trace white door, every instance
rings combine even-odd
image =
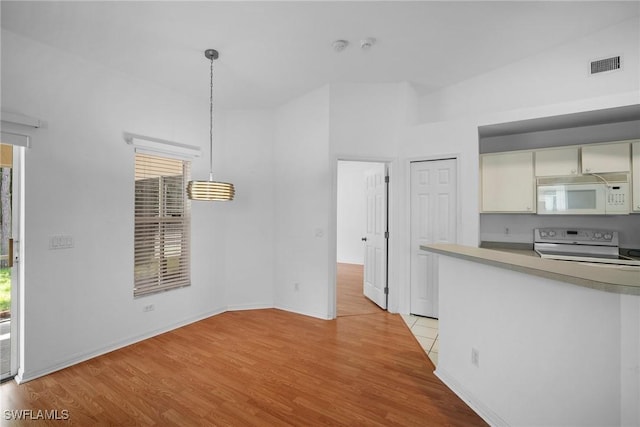
[[[442,160],[411,162],[410,194],[411,232],[411,272],[410,313],[419,315],[438,318],[438,284],[437,255],[432,253],[420,250],[420,245],[435,243],[456,243],[456,159],[451,159]]]
[[[387,184],[385,179],[386,173],[386,165],[380,164],[374,169],[369,170],[365,174],[366,198],[367,202],[366,211],[366,233],[362,239],[365,243],[363,294],[383,309],[387,309],[387,233]]]

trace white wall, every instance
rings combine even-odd
[[[275,263],[275,223],[274,148],[275,116],[272,110],[262,111],[240,111],[222,112],[219,127],[220,137],[214,141],[214,178],[233,183],[237,192],[233,202],[216,204],[215,210],[224,214],[222,225],[225,233],[224,248],[225,281],[227,306],[229,310],[255,308],[274,307]]]
[[[640,16],[635,16],[619,24],[523,60],[426,95],[419,100],[421,120],[427,122],[441,121],[486,114],[488,112],[504,111],[570,102],[579,99],[599,97],[640,90]],[[591,76],[588,68],[591,60],[609,57],[616,55],[623,55],[623,70]]]
[[[337,165],[339,159],[350,160],[388,161],[393,165],[397,155],[397,134],[414,116],[411,104],[413,90],[407,83],[397,84],[342,84],[323,87],[280,107],[276,113],[275,167],[276,201],[276,306],[289,310],[323,318],[334,317],[337,217]],[[391,286],[391,295],[399,288]]]
[[[274,151],[276,216],[275,225],[276,234],[275,257],[275,305],[280,308],[321,318],[329,318],[329,280],[328,227],[330,216],[329,207],[331,183],[329,149],[329,88],[325,86],[279,108],[276,112],[275,147]]]
[[[398,214],[400,203],[399,197],[402,179],[402,170],[398,161],[398,139],[404,129],[415,122],[417,108],[415,91],[408,83],[371,84],[357,83],[331,85],[330,132],[333,184],[333,193],[331,203],[331,211],[335,213],[331,219],[331,229],[336,230],[337,226],[335,217],[337,192],[337,160],[361,160],[386,162],[390,169],[390,187],[389,202],[390,206],[389,225],[390,236],[389,243],[389,311],[396,312],[404,288],[400,279],[401,267],[398,255],[401,242],[401,218]],[[336,259],[336,250],[335,233],[331,233],[329,245],[330,259]],[[332,278],[335,282],[335,273],[331,272]],[[330,289],[336,288],[332,283]]]
[[[435,373],[494,425],[639,425],[638,411],[640,373],[638,356],[640,297],[603,292],[446,256],[440,256],[440,341],[439,364]],[[479,367],[471,363],[471,348],[479,351]]]
[[[620,405],[621,409],[621,425],[627,426],[640,425],[640,374],[640,297],[631,295],[620,295],[620,323],[621,327],[620,332],[621,339],[620,352],[621,368],[620,372],[622,393]]]
[[[269,167],[262,166],[246,172],[241,168],[223,176],[240,182],[238,201],[228,205],[192,203],[192,285],[186,288],[133,300],[133,250],[134,150],[122,140],[125,131],[202,146],[204,156],[193,163],[193,176],[206,178],[208,174],[208,111],[206,99],[190,99],[143,81],[132,80],[118,73],[2,30],[2,108],[42,119],[47,125],[35,131],[32,146],[25,154],[26,230],[24,268],[24,345],[19,375],[26,380],[157,333],[225,310],[227,306],[225,277],[236,277],[239,294],[247,294],[248,283],[259,279],[258,273],[237,278],[236,273],[240,251],[236,243],[227,244],[226,229],[244,238],[263,228],[274,208],[267,205],[266,221],[259,212],[243,215],[268,196],[259,194],[263,180],[270,175]],[[68,233],[74,240],[74,248],[65,250],[48,250],[49,236]],[[245,166],[253,165],[270,152],[256,142],[245,159],[232,158]],[[258,119],[255,126],[243,133],[255,140],[258,131],[271,128]],[[246,303],[257,304],[269,301],[269,292],[257,293]],[[269,289],[273,282],[267,267],[263,282]],[[270,243],[256,242],[257,250],[271,249]],[[155,303],[155,311],[143,313],[142,306]],[[240,297],[234,291],[228,296],[235,305]],[[260,261],[262,269],[273,263],[267,257]],[[241,127],[233,115],[229,121],[236,127]]]
[[[397,157],[397,145],[398,137],[402,129],[415,122],[415,111],[412,98],[415,93],[408,83],[371,84],[359,83],[347,84],[343,83],[330,85],[330,139],[332,154],[342,159],[353,158],[365,159],[392,158]]]
[[[364,264],[364,245],[361,239],[366,233],[366,207],[367,199],[366,195],[365,174],[373,170],[384,171],[384,164],[380,163],[349,161],[339,161],[338,165],[337,204],[337,263]]]

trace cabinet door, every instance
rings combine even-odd
[[[535,153],[535,175],[539,177],[542,176],[557,176],[576,175],[578,172],[578,147],[571,147],[573,148],[552,149],[540,150]]]
[[[633,162],[633,201],[632,210],[640,213],[640,141],[633,143],[632,147],[633,157],[632,164]]]
[[[630,171],[630,144],[627,142],[624,143],[604,144],[582,146],[582,173],[596,173],[619,172],[626,172]]]
[[[486,154],[481,157],[481,177],[482,181],[481,196],[482,202],[481,211],[486,212],[511,212],[534,213],[535,202],[533,160],[533,152],[509,152],[511,153]]]

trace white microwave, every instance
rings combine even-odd
[[[588,175],[572,177],[539,178],[537,188],[537,214],[584,215],[612,215],[629,214],[629,202],[630,196],[628,179],[627,175],[616,174],[609,179]]]

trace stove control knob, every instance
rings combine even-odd
[[[595,234],[594,232],[594,237],[597,239],[601,239],[602,237],[602,233],[598,232],[596,232]]]
[[[547,231],[541,230],[540,232],[540,236],[542,237],[546,237],[547,235]]]
[[[604,239],[609,240],[613,239],[612,238],[612,234],[608,233],[604,235]]]
[[[556,234],[556,232],[552,230],[548,231],[548,236],[550,237],[554,237]]]

